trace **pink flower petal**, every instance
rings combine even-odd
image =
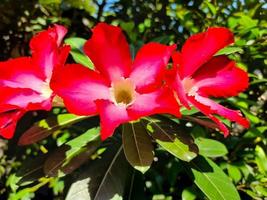
[[[196,70],[209,60],[216,52],[228,45],[234,42],[234,38],[232,33],[228,29],[221,27],[216,27],[214,28],[210,28],[205,32],[196,34],[192,36],[187,40],[182,48],[182,64],[179,68],[179,72],[181,79],[192,76]]]
[[[200,68],[194,75],[193,77],[196,82],[195,86],[199,88],[198,92],[206,96],[223,97],[235,96],[239,93],[245,90],[248,86],[248,74],[244,71],[236,66],[236,62],[232,61],[225,56],[219,56],[213,58],[207,63]]]
[[[60,61],[61,61],[60,56],[62,54],[60,50],[60,46],[59,46],[63,38],[67,31],[63,26],[56,25],[56,26],[47,30],[41,32],[36,35],[31,39],[30,44],[30,48],[31,48],[34,65],[37,65],[42,71],[43,75],[43,79],[47,79],[50,80],[54,69],[56,66],[61,64]],[[64,55],[67,52],[63,52]]]
[[[62,70],[59,70],[51,82],[51,86],[57,95],[63,98],[65,105],[69,111],[75,114],[80,115],[92,115],[97,113],[96,105],[94,101],[98,99],[110,99],[110,93],[109,89],[108,84],[99,73],[91,70],[90,69],[78,64],[70,64],[65,66]]]
[[[168,46],[157,43],[148,43],[141,48],[138,52],[135,59],[133,64],[133,68],[130,77],[135,82],[136,88],[139,93],[149,92],[154,90],[159,87],[162,83],[162,78],[163,80],[165,70],[166,70],[169,59],[176,47],[176,45]]]
[[[41,95],[41,94],[34,91],[30,89],[13,88],[5,87],[0,87],[0,94],[4,94],[5,95],[0,95],[0,103],[3,104],[7,104],[19,107],[19,108],[29,110],[50,110],[52,105],[51,106],[51,101],[52,97],[46,97]]]
[[[100,115],[101,135],[101,139],[104,140],[109,137],[112,136],[115,130],[120,124],[133,120],[133,119],[130,118],[128,114],[125,106],[116,105],[113,103],[107,100],[97,100],[96,103]]]
[[[7,105],[5,105],[6,110],[7,109],[5,112],[1,112],[0,115],[0,136],[5,137],[3,138],[9,139],[13,137],[18,120],[22,117],[25,112],[25,111],[19,109],[15,109],[14,107],[9,110],[8,109],[9,106]]]
[[[245,118],[242,115],[240,111],[236,110],[232,110],[225,107],[207,98],[197,95],[195,97],[196,101],[197,101],[202,104],[209,107],[210,109],[210,113],[220,115],[230,120],[238,123],[246,128],[250,127],[249,126],[249,121]]]
[[[119,79],[122,77],[126,78],[129,74],[131,65],[131,58],[129,46],[124,35],[123,36],[122,30],[118,27],[113,26],[103,23],[99,23],[92,30],[93,34],[91,38],[87,41],[84,47],[85,54],[86,53],[94,64],[96,69],[102,73],[106,78],[112,81]]]
[[[0,62],[0,85],[5,86],[16,88],[30,88],[36,91],[40,91],[43,87],[43,84],[44,80],[42,80],[41,74],[38,68],[39,67],[34,66],[30,57],[21,57],[19,58],[13,59],[7,60],[9,61]]]
[[[176,115],[174,116],[180,117],[179,106],[173,95],[172,91],[168,88],[162,88],[150,93],[142,94],[137,95],[135,100],[132,105],[130,105],[127,109],[128,112],[131,117],[132,118],[136,120],[137,119],[141,117],[162,113]]]
[[[191,103],[199,110],[205,115],[208,117],[217,124],[219,128],[223,133],[226,138],[229,134],[229,131],[227,127],[218,119],[211,114],[215,113],[210,109],[210,107],[201,103],[194,99],[194,97],[187,97],[189,98]]]
[[[171,77],[169,81],[168,81],[170,85],[171,85],[174,90],[175,93],[174,94],[178,101],[179,102],[183,105],[188,109],[190,109],[190,108],[186,94],[186,92],[182,83],[182,81],[180,77],[179,73],[177,73],[178,68],[180,67],[181,61],[181,53],[179,52],[175,52],[172,56],[173,63],[172,72],[170,72],[174,74],[175,75],[170,75]]]

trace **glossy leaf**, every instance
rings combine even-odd
[[[130,174],[133,171],[131,167],[128,163],[124,155],[122,145],[118,143],[112,143],[106,151],[102,154],[100,159],[96,160],[88,165],[81,175],[78,178],[71,186],[67,195],[66,200],[81,199],[95,200],[112,199],[122,199],[125,189],[127,180],[129,179]]]
[[[101,143],[99,133],[99,128],[92,128],[87,131],[83,134],[61,146],[50,155],[46,161],[44,166],[44,170],[47,175],[52,176],[57,176],[62,173],[64,174],[68,174],[75,170],[76,169],[82,164],[89,159],[90,155],[92,155],[100,144]]]
[[[195,138],[195,143],[196,143],[199,149],[199,154],[204,156],[213,157],[218,157],[226,155],[228,152],[228,151],[224,144],[218,141],[210,139],[204,138],[197,138],[196,140]]]
[[[70,45],[71,47],[71,52],[70,52],[74,60],[74,61],[87,67],[91,69],[95,68],[92,62],[88,56],[86,56],[83,50],[83,47],[86,41],[85,39],[76,37],[72,37],[74,38],[69,38],[65,40],[65,43]]]
[[[180,129],[178,125],[170,120],[165,119],[145,118],[144,123],[148,132],[155,140],[161,147],[176,157],[184,161],[188,162],[196,157],[198,153],[198,149],[196,145],[194,143],[193,138],[189,136],[191,135],[185,133]]]
[[[227,176],[222,170],[219,166],[218,166],[211,160],[207,158],[200,156],[197,157],[197,158],[188,163],[184,162],[186,169],[189,173],[192,178],[194,182],[210,200],[240,200],[239,194],[238,193],[235,187],[228,177]]]
[[[39,141],[47,137],[57,130],[58,130],[68,125],[70,125],[86,118],[88,118],[88,116],[78,116],[71,114],[59,114],[61,115],[54,116],[40,121],[35,123],[32,127],[25,132],[23,134],[20,138],[18,142],[18,145],[27,145],[38,142]]]
[[[144,173],[149,169],[151,164],[152,164],[154,156],[153,153],[153,147],[150,136],[148,134],[145,129],[140,122],[137,122],[133,123],[128,123],[123,125],[122,138],[123,143],[123,147],[126,158],[131,165],[136,169]]]

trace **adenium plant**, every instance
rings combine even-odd
[[[86,56],[92,61],[95,68],[91,69],[78,63],[66,63],[71,47],[61,43],[68,30],[60,25],[56,25],[35,35],[30,42],[31,56],[12,59],[0,63],[0,135],[8,139],[12,138],[18,121],[27,111],[42,110],[50,111],[60,98],[62,99],[66,108],[69,113],[81,116],[100,116],[100,139],[105,140],[113,135],[116,128],[125,123],[135,123],[145,117],[157,114],[169,114],[170,118],[181,119],[180,109],[191,109],[195,107],[214,122],[219,131],[223,132],[225,137],[229,135],[229,131],[226,126],[216,115],[229,119],[245,127],[249,127],[249,121],[243,117],[240,111],[228,109],[215,101],[210,97],[220,97],[224,98],[238,95],[248,87],[248,74],[238,66],[234,61],[223,55],[217,56],[218,51],[234,42],[234,36],[228,29],[221,27],[213,27],[202,33],[195,34],[188,39],[180,51],[178,51],[176,45],[165,45],[154,42],[144,44],[137,53],[134,59],[132,59],[130,49],[121,28],[103,23],[99,23],[92,30],[92,36],[86,42],[83,47]],[[177,146],[176,140],[167,135],[171,142]]]

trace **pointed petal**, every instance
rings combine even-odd
[[[125,106],[118,106],[111,102],[107,100],[97,100],[96,103],[100,116],[101,134],[101,139],[104,140],[109,137],[112,136],[116,128],[121,124],[132,120],[129,116],[128,114]]]
[[[130,75],[130,78],[135,81],[136,89],[139,93],[146,93],[155,90],[158,86],[162,85],[162,80],[165,74],[164,74],[166,70],[170,57],[175,49],[177,45],[167,46],[162,44],[156,43],[148,43],[141,48],[138,52],[134,61],[132,71]]]
[[[0,115],[0,136],[5,137],[3,138],[9,139],[13,137],[18,120],[22,117],[25,112],[22,110],[16,109],[12,109],[10,110],[6,110],[5,112],[1,112]]]
[[[53,27],[41,32],[37,34],[31,39],[30,44],[30,48],[31,48],[34,65],[36,65],[42,70],[43,78],[43,79],[47,79],[50,80],[54,68],[61,64],[60,61],[62,61],[60,58],[61,51],[60,50],[60,44],[63,38],[67,31],[63,26],[57,25]],[[66,52],[62,53],[65,54]]]
[[[110,93],[108,85],[105,81],[100,74],[81,65],[77,64],[70,64],[65,66],[62,70],[59,70],[53,79],[51,83],[51,87],[57,95],[61,97],[64,101],[65,105],[70,112],[79,115],[92,115],[97,113],[96,105],[94,101],[98,99],[110,99]]]
[[[221,130],[226,138],[229,135],[229,131],[227,127],[218,119],[212,115],[213,113],[213,112],[210,108],[210,107],[201,103],[194,99],[194,97],[188,97],[190,101],[192,104],[193,105],[205,115],[208,117],[218,125],[219,130]]]
[[[174,89],[174,94],[176,98],[177,101],[179,102],[188,109],[191,109],[189,105],[189,99],[188,101],[187,96],[185,92],[184,87],[180,78],[179,74],[177,72],[175,80],[172,84],[172,88]]]
[[[136,120],[137,119],[141,117],[148,116],[150,115],[163,113],[167,114],[171,114],[177,117],[180,117],[179,106],[176,100],[173,95],[172,91],[168,88],[162,88],[153,92],[144,94],[137,95],[135,100],[133,104],[127,108],[127,110],[130,116]]]
[[[239,93],[245,90],[248,86],[249,79],[248,78],[248,74],[244,71],[236,66],[236,62],[232,61],[225,56],[219,56],[214,58],[204,65],[195,73],[193,77],[196,82],[195,86],[199,88],[198,92],[206,96],[220,97],[224,97],[235,96]]]
[[[102,73],[105,77],[111,81],[113,81],[122,77],[127,78],[129,74],[131,65],[131,58],[129,46],[124,35],[123,36],[122,30],[118,27],[113,26],[103,23],[99,23],[92,30],[93,34],[91,38],[85,43],[84,50],[86,54],[87,54],[94,64],[95,68]]]
[[[238,123],[246,128],[250,127],[249,126],[249,121],[245,118],[244,118],[239,110],[232,110],[225,107],[207,98],[197,95],[196,94],[195,98],[198,102],[209,107],[211,113],[220,115],[230,120]]]
[[[185,43],[181,51],[182,55],[182,64],[179,69],[179,73],[182,79],[189,76],[192,76],[196,70],[209,60],[216,52],[228,45],[234,42],[234,38],[232,33],[226,28],[220,27],[209,28],[206,32],[196,34],[190,37]]]

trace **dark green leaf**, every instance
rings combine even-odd
[[[76,37],[72,37],[74,38],[69,38],[65,40],[65,43],[70,45],[71,47],[71,52],[70,52],[72,56],[75,61],[76,62],[85,66],[93,70],[94,66],[92,62],[88,56],[86,56],[83,50],[84,45],[86,41],[85,39]]]
[[[82,164],[89,159],[90,155],[92,155],[96,150],[99,145],[100,145],[99,128],[92,128],[87,131],[83,134],[61,146],[54,152],[49,156],[45,163],[44,168],[45,173],[50,176],[57,176],[61,174],[61,173],[65,174],[69,174],[70,173],[76,169]]]
[[[170,120],[166,119],[145,118],[144,122],[146,126],[148,132],[155,140],[160,146],[173,155],[178,158],[185,161],[189,161],[196,157],[198,152],[198,148],[197,147],[194,143],[193,139],[189,134],[185,134],[179,127],[178,125]]]
[[[131,167],[128,163],[124,155],[122,145],[117,143],[112,143],[108,149],[101,155],[101,159],[96,160],[88,165],[81,175],[78,178],[71,186],[66,198],[66,200],[81,199],[93,200],[116,199],[122,199],[125,190],[126,182],[128,181],[130,174],[133,171]]]
[[[43,155],[38,155],[37,157],[32,159],[28,159],[22,163],[22,165],[19,170],[16,174],[17,175],[15,176],[20,178],[17,184],[21,184],[34,181],[44,176],[45,176],[43,169],[44,163],[48,156],[48,154],[41,154]]]
[[[23,134],[20,138],[18,142],[18,145],[27,145],[38,142],[39,141],[47,137],[57,130],[58,130],[68,125],[75,123],[84,119],[88,117],[84,116],[78,116],[71,114],[59,114],[61,115],[51,117],[40,121],[35,123],[32,127],[25,132]]]
[[[238,193],[235,187],[227,176],[222,170],[221,168],[216,165],[213,161],[207,158],[200,156],[197,157],[197,158],[188,163],[184,162],[186,169],[189,173],[192,178],[194,182],[210,200],[240,200],[239,194]]]
[[[128,123],[123,125],[122,137],[123,143],[123,147],[126,158],[131,165],[136,169],[144,173],[149,169],[151,164],[152,164],[154,156],[153,153],[153,146],[150,138],[145,129],[140,122],[135,122],[137,123]]]

